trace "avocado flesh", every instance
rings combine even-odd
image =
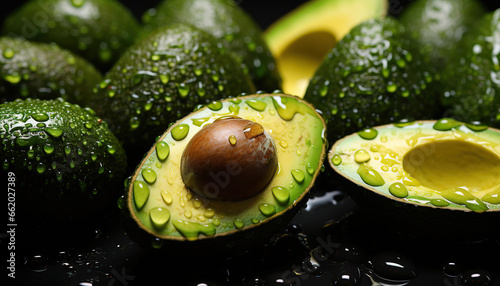
[[[415,36],[417,45],[424,49],[430,54],[433,61],[440,69],[447,65],[451,59],[449,58],[455,53],[460,54],[462,51],[462,36],[472,30],[477,23],[479,19],[483,17],[486,11],[481,2],[474,0],[422,0],[413,2],[404,11],[400,18],[401,23],[406,27],[407,31]]]
[[[500,91],[499,55],[500,37],[500,8],[494,12],[487,15],[478,21],[477,27],[470,33],[465,36],[464,46],[465,52],[450,63],[444,72],[450,80],[443,81],[444,85],[441,97],[442,105],[446,108],[447,116],[460,120],[470,122],[475,121],[479,121],[485,124],[496,128],[500,127],[500,99],[498,95]],[[457,78],[462,79],[457,82]]]
[[[48,43],[54,43],[79,55],[93,64],[102,72],[106,72],[126,49],[134,42],[140,31],[139,23],[127,8],[118,1],[112,0],[84,0],[80,1],[64,0],[51,0],[37,1],[33,0],[26,3],[7,17],[3,25],[2,34],[13,37],[20,37],[32,41]]]
[[[242,69],[249,74],[257,89],[270,92],[281,88],[281,79],[276,66],[275,60],[264,39],[260,27],[234,0],[164,0],[156,8],[149,11],[143,17],[146,31],[150,31],[162,26],[166,26],[178,23],[182,23],[194,26],[205,31],[215,37],[219,43],[223,45],[228,53],[235,57],[240,64]]]
[[[286,93],[303,97],[310,80],[327,53],[354,27],[360,23],[371,18],[376,18],[385,16],[388,4],[386,0],[371,1],[367,0],[314,0],[303,4],[276,21],[265,32],[265,38],[276,60],[279,71],[283,79],[282,89]]]
[[[122,142],[130,157],[140,160],[152,141],[166,130],[168,125],[188,114],[199,104],[207,104],[211,101],[244,93],[253,93],[255,89],[250,79],[240,68],[236,61],[227,55],[217,44],[215,39],[201,30],[181,24],[160,28],[142,39],[125,52],[113,68],[106,74],[105,78],[96,88],[97,98],[91,106],[110,126],[113,131]]]
[[[328,155],[330,166],[345,179],[370,191],[379,194],[387,199],[424,207],[451,209],[469,212],[487,212],[500,210],[500,131],[481,125],[471,125],[446,118],[438,121],[421,121],[405,124],[394,124],[377,127],[350,135],[338,141],[331,149]],[[372,134],[368,138],[365,134]]]
[[[26,223],[35,222],[42,218],[52,218],[54,223],[71,218],[85,219],[101,211],[119,196],[119,190],[126,175],[126,155],[117,138],[111,133],[106,124],[96,116],[92,110],[68,103],[62,100],[17,99],[0,105],[0,141],[2,169],[5,173],[13,172],[16,178],[15,185],[17,193],[19,216],[28,216]]]
[[[180,120],[162,135],[138,167],[129,184],[126,203],[128,210],[140,229],[158,238],[165,240],[204,240],[258,228],[259,225],[266,224],[296,210],[300,201],[306,196],[321,168],[325,152],[324,123],[312,106],[295,97],[277,94],[264,94],[236,98],[212,103]],[[255,196],[241,201],[230,201],[210,200],[197,196],[186,188],[181,177],[180,164],[181,156],[186,145],[199,130],[220,117],[235,116],[253,121],[262,125],[272,137],[277,147],[278,169],[274,177],[262,192]],[[162,226],[155,225],[155,218],[162,217],[156,212],[165,214]]]
[[[28,98],[53,99],[60,97],[72,103],[87,106],[92,100],[94,86],[102,80],[102,75],[90,63],[69,51],[60,48],[54,45],[30,42],[25,40],[5,37],[0,37],[0,103],[20,98],[24,99]]]
[[[438,113],[438,94],[436,87],[439,77],[425,55],[421,53],[419,49],[414,47],[412,38],[407,35],[404,28],[397,20],[390,18],[367,20],[354,28],[340,41],[324,60],[309,83],[304,99],[321,110],[329,128],[327,134],[330,145],[342,137],[364,128],[389,123],[403,119],[411,120],[432,118]]]

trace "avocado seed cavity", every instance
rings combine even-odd
[[[278,162],[275,144],[272,138],[261,125],[249,120],[238,118],[225,117],[215,121],[201,129],[190,141],[183,152],[181,159],[181,176],[187,188],[199,196],[209,199],[229,201],[239,201],[255,196],[265,189],[276,173]]]

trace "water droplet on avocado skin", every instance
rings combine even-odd
[[[369,153],[367,151],[363,149],[360,149],[355,152],[354,157],[355,162],[360,163],[368,162],[371,158]]]
[[[148,186],[144,182],[138,181],[134,181],[133,186],[133,193],[134,201],[136,206],[139,210],[143,208],[148,199],[150,194],[150,190]]]
[[[294,169],[291,172],[293,178],[295,178],[293,179],[299,183],[299,184],[304,182],[305,176],[304,172],[302,170],[298,169]]]
[[[375,187],[382,186],[386,183],[385,182],[381,175],[375,170],[371,167],[366,165],[367,164],[361,164],[358,169],[357,172],[358,174],[365,183],[369,185]]]
[[[264,203],[259,205],[259,209],[262,214],[267,217],[274,215],[276,213],[276,209],[275,206],[271,204]]]
[[[378,134],[378,132],[376,129],[370,128],[368,128],[358,132],[356,133],[363,139],[368,140],[372,140],[376,138]]]
[[[157,178],[157,175],[155,171],[151,169],[147,168],[148,169],[143,169],[141,173],[142,175],[142,176],[147,183],[150,184],[150,185],[155,183]]]
[[[173,139],[177,141],[181,141],[182,140],[188,135],[189,131],[189,125],[185,124],[180,124],[178,125],[172,129],[171,134]]]
[[[394,196],[400,198],[404,198],[408,196],[408,191],[407,187],[403,184],[398,182],[395,182],[389,186],[389,192]]]
[[[150,210],[149,215],[150,219],[152,222],[154,227],[159,228],[164,227],[170,219],[170,212],[169,210],[165,208],[158,207]]]
[[[288,203],[290,196],[289,190],[284,187],[278,186],[276,186],[271,189],[271,190],[274,197],[277,202],[281,205],[285,205]]]
[[[338,155],[334,155],[331,160],[333,164],[333,165],[337,166],[341,164],[342,162],[342,158]]]
[[[159,142],[155,145],[156,151],[157,156],[159,160],[163,162],[164,161],[168,158],[170,152],[170,148],[168,144],[162,141],[160,142]]]

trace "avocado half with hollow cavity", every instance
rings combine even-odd
[[[385,16],[387,12],[388,0],[314,0],[303,4],[276,21],[265,32],[265,38],[276,60],[278,69],[283,80],[283,92],[303,97],[310,79],[326,55],[353,27],[366,20]]]
[[[325,123],[311,105],[293,96],[277,94],[263,94],[240,97],[214,102],[198,110],[174,124],[160,137],[131,177],[122,208],[127,212],[129,234],[147,247],[164,248],[174,252],[178,246],[183,251],[196,249],[205,252],[208,245],[211,250],[228,250],[237,251],[268,239],[294,215],[305,203],[307,195],[320,171],[325,154]]]
[[[467,124],[446,118],[436,121],[421,121],[409,123],[392,124],[363,130],[343,138],[335,143],[328,154],[328,160],[335,173],[339,175],[339,181],[350,195],[361,205],[380,214],[387,215],[389,220],[405,224],[410,228],[424,227],[433,231],[436,226],[441,230],[463,233],[474,231],[479,233],[493,231],[496,226],[492,221],[500,216],[500,131],[480,124]]]

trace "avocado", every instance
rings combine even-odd
[[[303,97],[309,82],[319,65],[335,45],[339,41],[355,26],[366,20],[385,16],[387,12],[387,0],[317,0],[306,2],[280,18],[265,30],[265,39],[276,60],[278,69],[283,79],[283,92]]]
[[[15,177],[15,185],[18,216],[28,216],[30,222],[35,222],[41,219],[50,219],[56,222],[72,218],[84,219],[92,216],[117,199],[126,174],[126,155],[118,140],[108,128],[106,123],[97,117],[92,110],[65,101],[60,98],[53,100],[28,99],[24,100],[20,99],[0,105],[0,144],[2,151],[0,157],[3,172],[11,174]]]
[[[177,24],[160,28],[138,42],[125,52],[96,89],[98,99],[90,105],[109,125],[114,134],[122,141],[125,149],[131,158],[136,158],[138,162],[147,151],[152,141],[166,130],[168,125],[188,114],[199,104],[207,104],[215,100],[245,93],[253,93],[255,89],[248,75],[244,73],[234,59],[226,55],[212,36],[194,27],[182,24]]]
[[[55,45],[36,43],[14,38],[0,37],[0,103],[13,100],[17,98],[27,98],[54,99],[61,97],[67,101],[84,106],[88,105],[92,98],[94,86],[102,80],[102,75],[90,63],[76,55]]]
[[[410,120],[432,118],[439,111],[437,98],[439,94],[435,89],[436,82],[439,76],[430,65],[427,57],[414,46],[412,39],[406,32],[404,28],[397,20],[388,17],[367,20],[354,28],[339,42],[323,61],[308,85],[304,99],[321,110],[328,127],[328,139],[331,144],[346,135],[361,129],[405,119]]]
[[[500,127],[500,98],[498,95],[500,92],[500,68],[499,61],[500,33],[500,8],[494,12],[487,15],[478,21],[478,26],[474,29],[474,33],[466,35],[466,40],[464,44],[467,49],[461,56],[451,63],[450,63],[445,71],[447,75],[451,80],[446,80],[442,91],[441,98],[442,105],[446,108],[446,116],[467,122],[478,121],[493,127]]]
[[[156,142],[132,175],[122,202],[122,208],[129,221],[128,233],[147,248],[163,248],[173,252],[178,247],[184,251],[190,250],[208,251],[243,250],[256,243],[265,241],[281,226],[286,225],[291,216],[302,208],[324,161],[326,141],[324,137],[325,127],[324,121],[311,105],[296,97],[277,93],[250,95],[213,102],[180,120],[169,128]]]
[[[328,154],[328,162],[338,176],[338,181],[343,187],[359,204],[376,213],[384,213],[392,221],[404,224],[409,228],[423,227],[433,232],[435,226],[439,226],[439,230],[446,232],[454,228],[453,233],[460,232],[464,234],[470,231],[485,232],[491,231],[497,226],[491,222],[500,215],[500,131],[478,123],[464,123],[448,118],[444,119],[391,124],[376,127],[349,135],[339,140],[333,145]]]
[[[447,65],[450,60],[450,56],[455,53],[461,53],[461,43],[463,35],[473,28],[481,17],[482,18],[487,11],[481,2],[477,0],[419,0],[411,3],[404,11],[400,18],[401,23],[405,26],[408,32],[412,33],[416,40],[416,44],[431,55],[431,59],[439,69]]]
[[[281,79],[277,69],[275,61],[263,37],[261,29],[253,19],[233,0],[163,0],[156,8],[148,10],[143,17],[146,30],[177,23],[183,23],[192,25],[209,33],[216,38],[218,42],[224,46],[228,53],[235,57],[240,64],[242,69],[249,73],[257,89],[270,92],[281,88]]]
[[[11,37],[18,37],[34,41],[49,43],[54,43],[79,55],[91,62],[102,72],[106,72],[126,49],[133,43],[141,30],[139,23],[126,7],[118,1],[114,0],[31,0],[24,4],[6,18],[3,24],[2,33]]]

